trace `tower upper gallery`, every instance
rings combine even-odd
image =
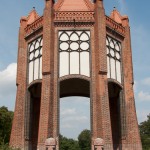
[[[99,5],[103,7],[103,1],[99,0],[95,2],[94,3],[88,0],[75,0],[77,1],[71,0],[58,0],[58,1],[54,3],[51,5],[52,9],[48,11],[53,11],[53,17],[55,24],[59,23],[68,22],[77,22],[81,23],[86,22],[91,22],[93,25],[95,21],[95,9],[100,6],[97,5]],[[115,30],[122,35],[126,34],[125,33],[125,31],[124,27],[129,25],[127,16],[123,16],[115,9],[114,9],[111,14],[110,16],[105,15],[106,17],[106,25],[107,27],[112,29],[112,30],[116,29]],[[25,23],[24,28],[25,26],[25,32],[27,37],[29,35],[38,29],[43,27],[43,16],[39,16],[35,9],[33,9],[29,14],[28,16],[24,17],[22,17],[20,22],[22,23],[23,22]],[[50,1],[45,1],[46,5],[45,4],[45,8],[47,7],[47,3],[50,3]]]

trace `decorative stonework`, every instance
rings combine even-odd
[[[65,76],[66,75],[77,74],[84,75],[88,77],[90,77],[90,31],[82,30],[76,30],[78,31],[72,30],[64,31],[59,31],[59,69],[59,77]]]
[[[104,140],[100,138],[98,138],[94,140],[94,149],[99,150],[103,150],[104,146]]]
[[[93,25],[95,21],[94,17],[94,13],[93,11],[83,12],[72,12],[66,11],[68,12],[55,12],[54,21],[55,26],[91,26]],[[30,35],[31,34],[40,28],[43,27],[43,16],[40,17],[32,23],[28,25],[27,26],[25,29],[26,36]]]
[[[93,25],[95,21],[94,17],[94,13],[93,11],[85,12],[71,12],[67,11],[69,12],[55,12],[54,21],[55,26],[91,26]],[[119,33],[124,36],[125,34],[125,28],[121,25],[116,22],[112,19],[110,17],[106,16],[106,26],[118,32]],[[25,28],[26,36],[30,35],[31,34],[36,30],[42,27],[43,25],[43,15],[36,20]]]
[[[106,16],[106,25],[109,29],[110,28],[116,32],[117,32],[123,35],[124,37],[125,35],[125,28],[121,25],[116,22],[112,19],[110,17]]]
[[[26,37],[27,36],[29,35],[43,26],[43,16],[40,17],[32,23],[30,25],[26,25],[28,26],[25,28]]]
[[[45,145],[47,150],[55,150],[56,149],[56,145],[57,143],[55,139],[53,138],[48,138],[47,140],[46,138]]]
[[[29,84],[33,81],[38,79],[42,79],[42,51],[43,43],[43,39],[44,38],[40,37],[30,43],[28,46],[28,55],[29,71]]]
[[[67,75],[59,78],[59,82],[69,79],[76,78],[85,80],[90,81],[90,77],[89,77],[82,75],[76,75],[72,74],[74,75]]]
[[[54,23],[55,26],[64,27],[86,27],[84,26],[88,27],[93,26],[95,21],[94,17],[94,13],[93,11],[83,12],[72,12],[66,11],[68,12],[55,12]]]
[[[121,82],[121,75],[122,77],[121,68],[122,68],[121,65],[122,60],[121,55],[121,43],[115,39],[114,39],[111,37],[107,35],[106,42],[107,59],[107,72],[108,70],[107,77],[109,78],[117,80],[120,84]]]
[[[75,12],[67,11],[65,12],[55,12],[55,15],[54,22],[68,22],[73,21],[73,23],[75,19],[75,22],[94,22],[94,13],[93,11],[85,12]]]
[[[56,22],[54,23],[55,27],[73,27],[71,28],[84,27],[82,28],[86,27],[90,27],[94,26],[94,23],[92,22]]]

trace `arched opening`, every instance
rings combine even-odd
[[[76,78],[70,78],[72,79],[68,79],[61,81],[60,82],[60,134],[67,138],[69,143],[70,139],[72,139],[76,142],[78,142],[78,137],[81,132],[86,129],[89,130],[91,130],[91,126],[90,109],[91,105],[90,98],[90,83],[88,80]],[[61,141],[62,139],[60,138],[60,149],[61,149],[63,142]],[[73,144],[72,142],[72,146],[78,146]],[[78,147],[75,147],[76,150],[78,150]]]
[[[90,84],[88,80],[81,79],[77,78],[70,78],[72,79],[67,79],[60,82],[60,98],[70,96],[79,96],[90,97]]]
[[[41,96],[41,83],[37,83],[33,85],[29,88],[30,102],[30,119],[29,128],[30,142],[30,146],[32,150],[37,150],[38,138],[39,121],[40,116],[40,112]]]
[[[110,111],[111,123],[112,132],[113,146],[114,150],[118,150],[120,145],[121,139],[121,120],[120,115],[121,117],[120,110],[120,105],[121,101],[120,97],[121,89],[116,83],[110,82],[108,84],[109,100]]]

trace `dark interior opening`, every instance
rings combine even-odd
[[[121,89],[117,84],[113,83],[109,83],[108,85],[109,97],[110,114],[111,120],[112,136],[113,142],[113,146],[114,150],[118,150],[119,148],[120,142],[121,132],[120,111],[120,93]]]
[[[60,82],[60,98],[70,96],[79,96],[90,97],[90,85],[89,81],[83,79],[75,78],[70,78],[72,79],[67,79]]]
[[[30,133],[31,149],[33,150],[37,150],[38,138],[39,122],[40,115],[40,111],[41,95],[41,84],[39,83],[37,84],[36,84],[31,87],[30,86],[29,92],[30,90],[30,102],[31,106],[30,115]]]

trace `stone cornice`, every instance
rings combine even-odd
[[[77,12],[69,11],[57,11],[59,12],[55,12],[54,22],[68,22],[72,21],[71,22],[75,21],[76,22],[94,22],[94,12],[92,11],[82,11],[84,12],[80,11],[82,12],[75,11]]]
[[[115,31],[124,36],[125,36],[125,28],[121,25],[116,22],[112,19],[110,17],[106,16],[106,26],[111,29]]]
[[[27,26],[25,29],[26,36],[30,35],[32,33],[36,30],[42,27],[43,25],[43,16],[40,17],[32,23],[28,25]]]
[[[64,24],[71,26],[77,25],[82,26],[90,26],[94,24],[95,20],[94,16],[94,12],[93,11],[89,11],[85,12],[86,11],[80,12],[72,12],[74,11],[67,12],[59,11],[54,13],[54,24],[57,26],[64,26]],[[110,17],[106,16],[106,26],[111,29],[115,31],[124,36],[125,34],[125,28],[121,25],[116,22],[112,19]],[[28,25],[27,26],[25,29],[25,36],[27,36],[31,34],[35,31],[43,26],[43,16],[41,16],[32,23]]]

